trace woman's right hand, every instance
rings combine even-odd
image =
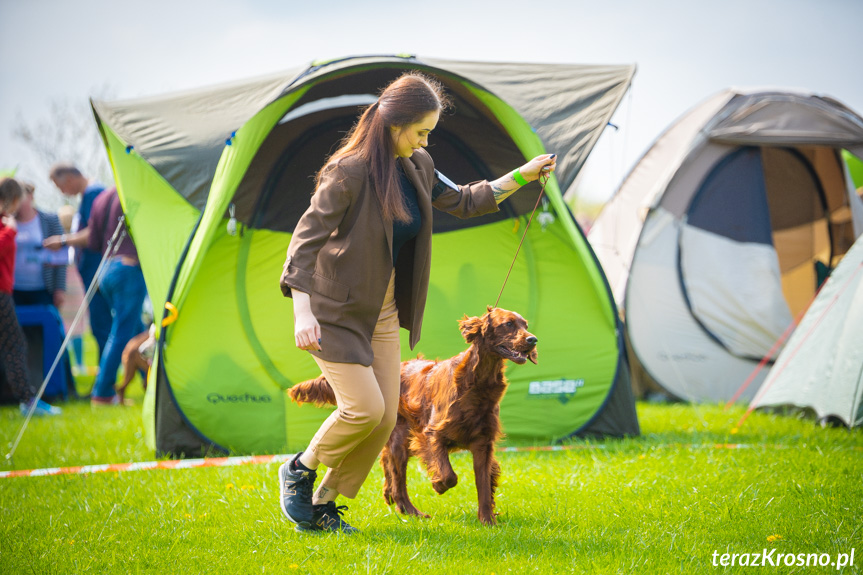
[[[525,164],[520,169],[520,174],[529,182],[537,180],[542,176],[548,176],[551,172],[555,171],[556,165],[556,154],[546,154],[537,156]]]
[[[321,329],[317,320],[311,310],[310,300],[310,296],[304,292],[300,292],[294,289],[292,293],[294,305],[295,340],[297,347],[304,350],[314,350],[321,351]]]

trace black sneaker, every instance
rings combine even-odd
[[[283,463],[278,470],[280,485],[280,505],[285,516],[291,521],[302,527],[311,527],[314,516],[314,512],[312,504],[312,498],[316,474],[314,470],[309,471],[299,470],[295,473],[291,470],[292,464],[302,453],[301,451],[292,459]]]
[[[333,501],[324,504],[314,505],[314,517],[309,528],[298,524],[297,530],[302,531],[322,531],[341,532],[347,534],[352,534],[358,532],[358,529],[350,525],[346,522],[341,517],[348,508],[344,505],[337,507]]]

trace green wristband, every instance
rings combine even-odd
[[[527,185],[528,181],[520,174],[520,169],[516,169],[513,173],[513,177],[516,182],[521,186]]]

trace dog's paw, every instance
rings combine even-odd
[[[450,476],[435,480],[432,484],[435,491],[439,494],[443,494],[448,490],[456,486],[458,481],[458,476],[454,474]]]
[[[493,526],[497,525],[496,513],[492,513],[485,516],[481,513],[478,513],[478,518],[480,522],[488,526]]]
[[[416,508],[411,504],[403,506],[401,505],[397,505],[397,508],[400,513],[406,515],[429,519],[431,515],[425,514]]]

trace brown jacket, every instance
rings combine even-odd
[[[311,352],[326,361],[371,365],[373,358],[371,341],[393,267],[392,256],[392,223],[385,224],[364,160],[352,155],[327,167],[307,210],[298,222],[289,245],[280,283],[283,294],[291,298],[291,288],[311,294],[311,311],[321,326],[321,352]],[[438,178],[432,159],[425,150],[418,150],[412,157],[400,160],[407,176],[416,188],[422,222],[418,236],[401,247],[396,269],[396,303],[401,327],[409,329],[411,349],[419,340],[428,287],[431,258],[432,206],[462,218],[492,213],[498,210],[490,185],[484,181],[454,188],[446,185]]]

